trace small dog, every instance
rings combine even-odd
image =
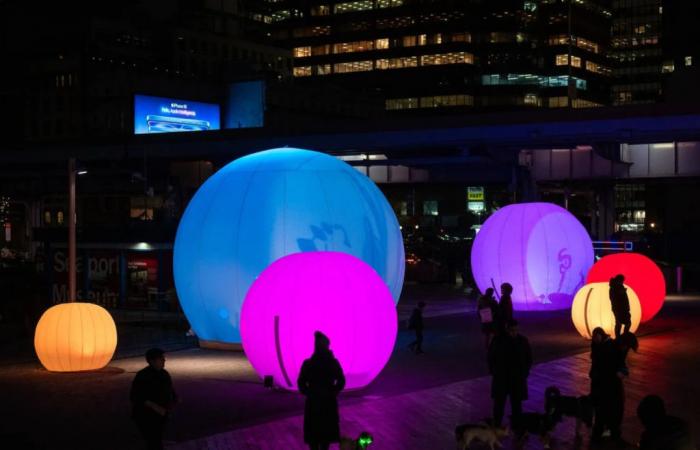
[[[458,445],[462,450],[466,450],[470,447],[471,443],[475,440],[485,443],[492,450],[496,447],[502,447],[500,440],[508,436],[509,433],[507,428],[495,427],[484,422],[477,424],[465,424],[457,426],[455,430],[455,434]]]
[[[522,413],[517,417],[511,417],[512,428],[517,442],[518,448],[522,446],[527,438],[528,434],[533,434],[538,436],[545,449],[550,448],[551,434],[555,424],[549,415],[538,413]]]
[[[340,450],[366,450],[373,442],[373,438],[368,432],[363,432],[355,439],[345,437],[341,437],[339,446]]]
[[[562,422],[563,417],[571,417],[576,419],[576,437],[580,439],[581,435],[579,430],[582,422],[590,429],[593,423],[594,408],[590,396],[581,396],[577,397],[561,395],[559,389],[554,386],[550,386],[545,391],[545,408],[546,412],[552,419],[554,423]]]

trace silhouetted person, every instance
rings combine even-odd
[[[528,392],[527,379],[529,375],[532,363],[531,349],[527,338],[519,334],[516,321],[512,320],[506,324],[506,332],[495,336],[489,348],[488,359],[489,369],[492,376],[491,395],[494,402],[493,407],[493,416],[494,426],[500,426],[504,415],[506,399],[510,397],[510,402],[513,421],[517,421],[522,411],[522,401],[528,399]]]
[[[477,307],[480,320],[482,333],[484,334],[485,339],[485,343],[487,350],[495,333],[500,329],[499,318],[499,306],[494,297],[494,292],[493,288],[487,288],[483,295],[479,298]]]
[[[163,436],[169,412],[174,405],[177,399],[169,373],[164,369],[165,363],[164,350],[153,348],[146,351],[146,359],[149,365],[138,372],[133,381],[131,388],[130,397],[132,405],[132,415],[146,443],[147,450],[158,450],[163,449]]]
[[[625,327],[624,331],[629,331],[631,324],[631,319],[629,299],[627,294],[627,290],[624,286],[624,277],[621,273],[610,279],[609,286],[609,296],[611,303],[612,309],[615,319],[615,338],[619,337],[622,333],[622,327]]]
[[[506,324],[514,319],[513,312],[512,296],[513,286],[509,283],[501,283],[501,293],[499,305],[499,319],[501,323],[501,327],[504,332],[505,330]]]
[[[695,448],[693,444],[688,425],[685,421],[677,417],[667,415],[663,401],[659,396],[653,395],[648,395],[641,400],[637,409],[637,415],[645,429],[641,435],[639,445],[639,450],[694,450]]]
[[[600,442],[604,429],[609,429],[612,439],[619,441],[621,437],[621,426],[624,409],[624,389],[622,380],[625,375],[626,367],[619,347],[602,328],[598,327],[592,332],[591,355],[591,367],[589,375],[591,380],[591,398],[595,412],[595,419],[591,438],[591,442],[595,443]]]
[[[409,319],[408,328],[414,330],[415,334],[415,339],[410,345],[409,343],[409,348],[417,354],[424,353],[422,348],[423,338],[423,315],[422,313],[426,303],[422,301],[419,301],[416,308],[415,307]]]
[[[343,371],[338,361],[330,350],[330,341],[323,333],[315,331],[315,347],[313,355],[304,361],[297,382],[299,390],[306,398],[304,414],[304,440],[309,446],[311,450],[327,450],[331,443],[336,443],[340,441],[339,418],[337,396],[345,386],[345,379]]]

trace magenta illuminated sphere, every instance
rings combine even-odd
[[[387,286],[372,267],[352,255],[338,252],[308,252],[293,254],[280,258],[267,267],[253,283],[246,296],[241,309],[241,335],[243,348],[251,364],[261,378],[271,374],[276,385],[288,390],[297,390],[296,382],[303,361],[313,353],[315,331],[321,331],[330,338],[332,351],[344,370],[348,389],[364,387],[376,377],[386,364],[392,352],[397,332],[397,314],[392,295]]]
[[[551,203],[525,203],[509,205],[500,209],[485,222],[476,236],[471,253],[472,273],[479,288],[483,293],[487,287],[494,287],[499,294],[501,284],[508,281],[513,287],[513,305],[515,310],[552,310],[569,308],[577,291],[585,284],[588,271],[593,264],[594,257],[592,242],[588,233],[578,220],[565,209]]]

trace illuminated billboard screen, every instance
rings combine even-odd
[[[144,134],[216,130],[220,129],[220,118],[219,105],[178,99],[140,95],[136,95],[134,99],[134,134]]]

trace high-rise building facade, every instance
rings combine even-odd
[[[455,111],[511,109],[515,107],[584,107],[608,104],[608,86],[611,72],[606,59],[611,14],[606,1],[581,0],[566,2],[553,0],[533,1],[375,0],[341,1],[318,0],[306,1],[283,0],[269,3],[260,18],[272,23],[273,35],[278,45],[291,48],[294,56],[294,77],[303,83],[336,83],[356,90],[382,94],[387,111]]]
[[[0,75],[0,98],[6,107],[0,115],[0,129],[5,137],[17,141],[39,141],[126,136],[134,133],[131,119],[133,95],[139,93],[203,101],[217,102],[226,84],[238,80],[284,77],[291,73],[291,56],[289,52],[266,44],[268,37],[262,23],[249,19],[245,0],[186,2],[166,1],[42,2],[12,0],[0,3],[0,48],[4,56],[4,69]]]

